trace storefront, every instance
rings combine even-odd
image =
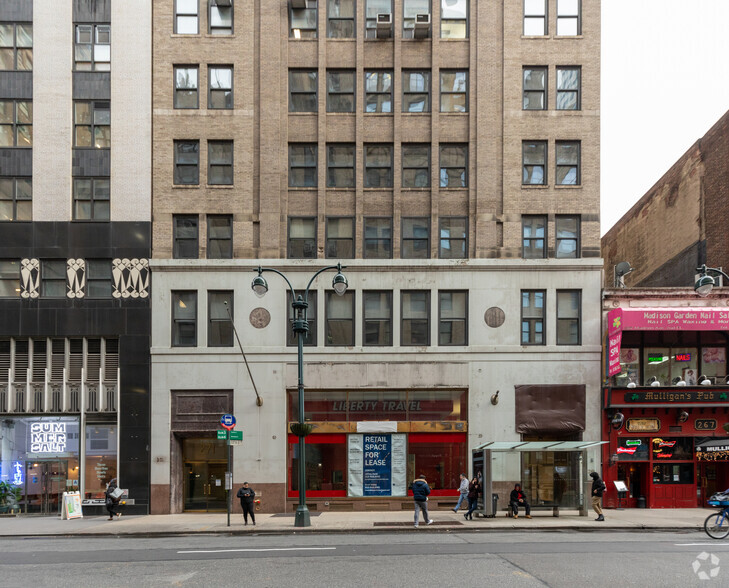
[[[615,359],[611,367],[608,361],[609,385],[603,389],[603,440],[608,442],[603,448],[603,476],[609,488],[603,502],[610,508],[618,505],[614,482],[623,481],[629,490],[621,506],[657,508],[692,508],[706,506],[707,499],[715,492],[729,487],[729,458],[726,453],[704,451],[706,444],[726,436],[724,427],[729,421],[729,385],[727,381],[727,330],[729,326],[729,310],[719,307],[657,307],[657,302],[643,298],[639,307],[621,302],[619,307],[607,313],[608,325],[620,325],[609,335],[608,356]]]
[[[78,417],[39,417],[3,418],[0,422],[0,481],[7,482],[18,488],[20,493],[19,508],[24,513],[54,515],[60,512],[63,492],[80,492],[86,500],[101,499],[108,481],[117,475],[117,425],[102,424],[86,425],[86,446],[80,444],[80,426]]]
[[[310,507],[317,508],[317,503],[331,500],[344,506],[361,499],[380,499],[384,502],[391,501],[394,509],[407,496],[412,494],[408,487],[416,476],[424,473],[432,490],[432,499],[457,497],[460,473],[468,472],[467,410],[468,400],[466,390],[356,390],[327,391],[307,390],[304,418],[314,429],[306,438],[306,467],[307,497]],[[288,439],[288,496],[291,501],[298,496],[298,437],[290,433]],[[298,416],[298,394],[290,390],[288,396],[289,423],[294,423]]]

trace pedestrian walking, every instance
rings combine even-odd
[[[459,498],[455,507],[453,511],[457,513],[462,503],[467,500],[469,489],[469,482],[465,473],[460,474]]]
[[[240,500],[244,518],[244,524],[248,525],[248,517],[250,514],[252,525],[255,526],[254,505],[255,491],[249,487],[249,482],[244,482],[242,487],[237,491],[237,496]]]
[[[470,483],[469,486],[468,494],[467,494],[469,506],[468,512],[463,515],[466,520],[473,520],[472,514],[477,507],[478,499],[478,495],[481,490],[481,483],[477,477],[474,477]]]
[[[525,494],[522,490],[521,485],[517,483],[511,492],[510,497],[510,504],[512,511],[513,518],[518,518],[518,511],[520,505],[525,509],[526,518],[531,519],[530,511],[530,507]]]
[[[434,521],[430,519],[427,506],[428,496],[430,494],[431,490],[427,483],[425,474],[422,474],[413,482],[412,487],[414,502],[414,527],[417,528],[419,524],[419,512],[422,511],[424,519],[427,525],[431,525]]]
[[[606,488],[604,483],[597,472],[593,472],[589,475],[593,478],[592,489],[592,506],[598,517],[594,520],[599,521],[604,521],[605,519],[602,512],[601,503],[603,494]]]
[[[121,517],[123,513],[116,511],[120,498],[114,495],[118,487],[116,478],[112,478],[108,484],[105,493],[105,505],[106,509],[109,514],[109,520],[114,520],[114,516]]]

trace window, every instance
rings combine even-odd
[[[212,35],[233,35],[233,0],[209,0],[209,33]]]
[[[467,38],[468,34],[468,0],[441,0],[441,38]]]
[[[326,258],[339,258],[350,259],[354,258],[354,218],[338,218],[328,217],[326,227]]]
[[[468,158],[468,145],[440,144],[440,188],[463,188],[468,187],[468,176],[467,172]]]
[[[393,11],[392,4],[392,0],[365,0],[366,34],[366,38],[377,38],[377,22],[379,14],[389,14],[392,22],[392,17]],[[390,32],[388,37],[392,37],[392,27],[390,27]]]
[[[84,147],[100,149],[110,149],[110,102],[101,101],[74,101],[74,147]]]
[[[557,36],[576,36],[581,34],[580,4],[581,0],[557,0]]]
[[[524,259],[540,259],[546,257],[546,238],[547,216],[522,216],[522,238],[523,242],[522,251],[522,255]]]
[[[208,185],[233,185],[233,141],[208,141]]]
[[[355,150],[354,145],[348,144],[327,144],[327,187],[340,188],[353,188],[355,185],[354,164],[355,166]]]
[[[326,346],[350,346],[354,345],[354,305],[355,299],[354,292],[350,290],[339,296],[333,291],[326,291],[325,321],[326,327]]]
[[[0,221],[28,221],[32,220],[32,178],[0,178]]]
[[[464,291],[439,291],[439,345],[443,346],[454,345],[468,345],[467,329],[468,321],[468,293]]]
[[[233,312],[233,291],[208,291],[208,324],[207,347],[231,347],[234,345],[232,324]],[[228,314],[228,308],[230,312],[230,318]]]
[[[430,291],[402,291],[401,298],[402,305],[401,314],[401,346],[408,346],[417,345],[420,346],[425,346],[429,345]]]
[[[289,187],[317,187],[318,183],[317,172],[317,144],[289,144]]]
[[[347,71],[327,71],[327,112],[340,112],[353,113],[355,108],[355,74],[352,69]]]
[[[389,218],[374,218],[370,217],[364,219],[364,258],[369,259],[389,259],[392,255],[392,220]]]
[[[316,218],[302,218],[290,217],[289,222],[288,258],[298,259],[303,258],[317,258],[316,237]]]
[[[577,290],[557,290],[557,345],[581,345],[581,291]]]
[[[18,297],[20,294],[20,265],[19,261],[11,260],[0,260],[0,297]]]
[[[406,259],[426,259],[430,257],[430,244],[429,237],[430,219],[426,217],[424,218],[402,218],[402,233],[401,258]]]
[[[317,38],[318,0],[306,0],[306,8],[295,8],[292,2],[289,3],[290,11],[290,32],[289,36],[295,39],[309,38],[313,39]]]
[[[0,100],[0,147],[32,147],[32,122],[33,116],[32,101]]]
[[[33,54],[32,50],[33,42],[33,27],[31,23],[0,23],[0,70],[31,71],[33,64]]]
[[[542,290],[523,290],[521,293],[522,300],[521,319],[521,345],[545,345],[544,328],[544,317],[545,299],[546,293]]]
[[[199,256],[199,219],[198,215],[173,215],[173,259],[197,259]]]
[[[197,345],[197,291],[171,291],[172,303],[172,347],[193,347]]]
[[[430,0],[403,0],[403,30],[402,34],[403,38],[408,39],[414,38],[415,22],[417,16],[423,14],[430,15],[431,11],[430,6]],[[429,37],[430,33],[428,32],[427,36]]]
[[[442,259],[467,258],[467,221],[466,217],[442,217],[440,220],[440,234],[439,257]]]
[[[547,107],[546,93],[547,75],[547,67],[525,67],[523,70],[523,110],[545,110]]]
[[[233,219],[232,215],[207,215],[207,259],[231,259],[233,256]]]
[[[577,67],[557,67],[557,110],[581,110],[581,68]]]
[[[67,292],[66,281],[66,275],[67,265],[65,260],[41,260],[41,267],[42,297],[65,297]]]
[[[580,141],[557,141],[555,145],[556,153],[556,181],[557,185],[581,185],[580,170]]]
[[[580,257],[580,216],[555,216],[555,232],[556,236],[555,253],[555,257],[560,258],[576,258]]]
[[[233,109],[233,66],[211,66],[208,68],[209,78],[208,109]]]
[[[309,330],[305,337],[303,342],[304,346],[317,346],[317,292],[312,290],[308,295],[308,306],[306,310],[306,316],[309,326]],[[288,312],[287,339],[287,346],[298,346],[297,334],[293,332],[294,310],[292,307],[292,298],[291,291],[287,291],[287,306]],[[304,294],[300,291],[297,296]]]
[[[199,107],[198,66],[174,66],[175,85],[174,108],[179,109],[195,109]]]
[[[316,70],[289,70],[289,112],[317,112],[317,82],[318,76]]]
[[[402,78],[403,97],[402,98],[402,111],[405,112],[417,113],[430,112],[430,91],[431,87],[430,78],[430,71],[403,71]]]
[[[402,187],[407,188],[425,188],[430,187],[430,144],[402,144]]]
[[[547,145],[546,141],[524,141],[522,144],[523,158],[523,170],[522,185],[546,185],[547,180],[546,175],[546,157]]]
[[[175,160],[174,176],[173,183],[176,185],[199,185],[199,141],[179,140],[174,142]]]
[[[75,61],[75,69],[78,71],[110,71],[110,24],[78,24],[76,28]]]
[[[74,220],[110,220],[110,183],[109,178],[87,178],[77,177],[73,179],[73,196]]]
[[[524,36],[543,36],[547,34],[547,17],[546,19],[547,4],[547,0],[524,0]]]
[[[90,298],[110,298],[112,294],[112,264],[110,259],[86,259],[86,296]]]
[[[175,0],[175,28],[174,32],[177,34],[198,34],[198,20],[199,0]]]
[[[393,188],[392,153],[392,145],[370,144],[364,146],[364,159],[365,169],[364,188]]]
[[[441,71],[440,76],[441,93],[440,100],[440,112],[450,112],[463,113],[468,111],[467,95],[468,89],[468,71]]]
[[[392,292],[388,291],[363,291],[363,346],[392,346]]]
[[[370,71],[365,73],[365,112],[370,113],[392,113],[392,71]]]
[[[327,16],[328,20],[328,38],[355,38],[354,18],[355,14],[355,0],[327,0],[328,10]]]

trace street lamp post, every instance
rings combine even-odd
[[[299,474],[298,478],[299,494],[299,504],[296,511],[295,520],[295,527],[307,527],[311,525],[309,512],[306,502],[305,437],[311,432],[311,426],[305,422],[304,398],[303,363],[303,342],[309,331],[309,326],[307,315],[309,289],[318,275],[328,270],[338,270],[332,281],[332,286],[336,294],[340,296],[346,292],[348,285],[347,279],[341,272],[343,266],[338,264],[325,267],[316,272],[311,278],[305,290],[303,295],[297,295],[291,283],[283,273],[273,268],[264,268],[260,266],[254,270],[258,273],[252,283],[252,288],[257,297],[263,297],[268,290],[268,285],[261,273],[270,272],[278,274],[285,280],[291,290],[294,319],[292,329],[297,338],[298,354],[298,422],[291,426],[292,432],[299,437]]]
[[[708,296],[715,285],[715,279],[708,273],[713,273],[721,276],[729,281],[729,276],[720,269],[716,268],[709,268],[704,264],[695,270],[700,273],[700,278],[696,281],[694,286],[696,293],[703,297]]]

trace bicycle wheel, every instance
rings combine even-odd
[[[725,539],[729,534],[729,519],[723,510],[712,514],[707,517],[704,523],[704,529],[708,536],[714,539]]]

